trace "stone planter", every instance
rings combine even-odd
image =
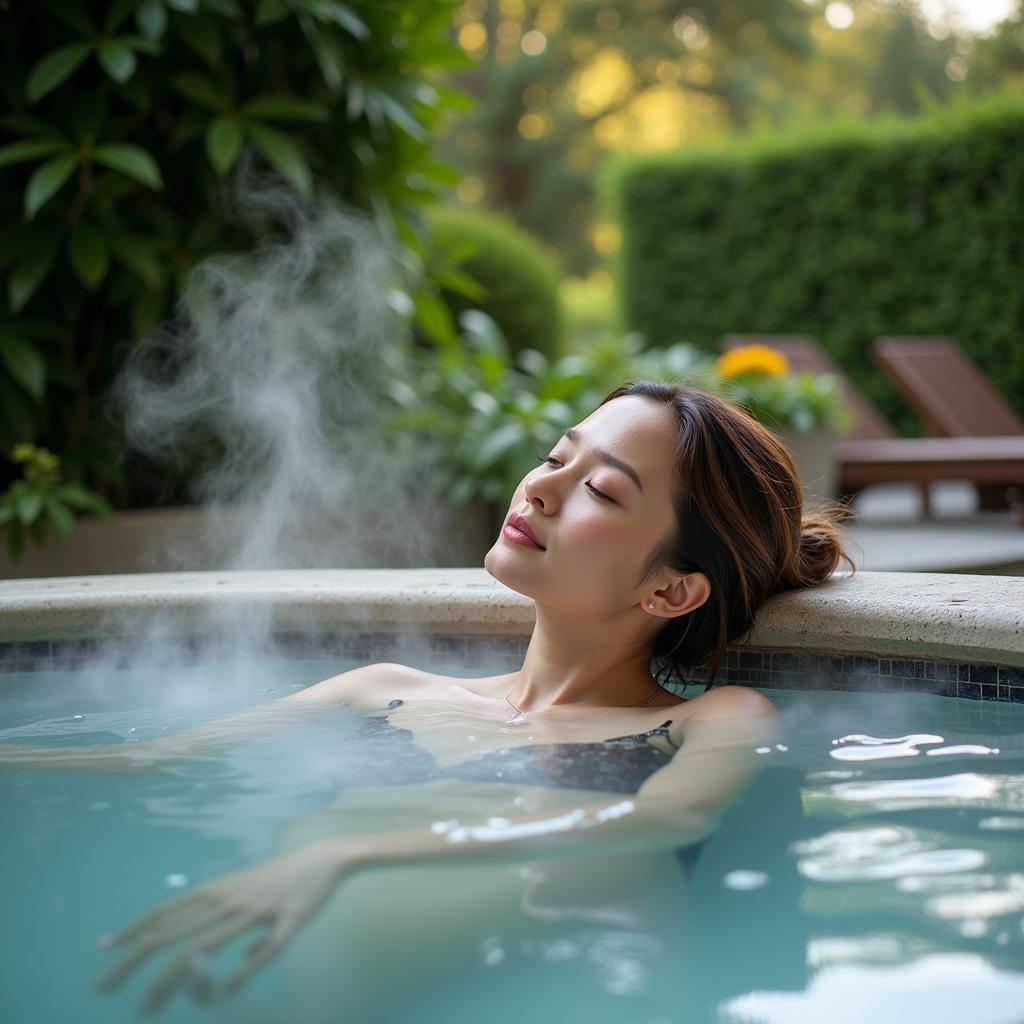
[[[838,435],[832,429],[818,428],[803,434],[790,428],[776,432],[789,449],[800,476],[805,509],[812,509],[835,497],[838,480],[838,472],[835,455],[835,443]]]
[[[27,545],[18,562],[12,562],[5,549],[0,552],[0,579],[143,572],[198,571],[238,568],[368,568],[479,567],[498,535],[506,507],[475,501],[459,507],[436,502],[377,507],[354,502],[332,516],[291,513],[280,522],[268,522],[258,509],[227,507],[211,512],[199,507],[166,508],[120,512],[111,520],[84,518],[76,522],[70,537],[48,536],[44,546]]]

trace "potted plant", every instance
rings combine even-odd
[[[715,366],[722,394],[747,408],[755,417],[783,439],[792,455],[800,476],[805,506],[813,507],[835,497],[837,474],[834,450],[836,438],[853,424],[853,413],[842,400],[839,380],[832,374],[794,373],[783,353],[764,344],[753,344],[731,350],[718,357]]]

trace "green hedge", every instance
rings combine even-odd
[[[475,297],[446,288],[441,294],[454,319],[467,308],[480,309],[492,317],[501,329],[512,352],[517,353],[526,348],[536,349],[552,360],[561,355],[563,322],[558,285],[559,277],[556,265],[538,240],[504,216],[467,209],[436,207],[429,213],[435,248],[457,260],[459,271],[482,287],[482,294]]]
[[[921,119],[821,124],[769,136],[762,132],[706,150],[619,159],[604,178],[605,197],[621,224],[623,240],[617,271],[625,323],[660,345],[688,339],[710,349],[723,333],[796,333],[816,336],[904,433],[918,433],[917,420],[868,356],[871,341],[882,334],[953,336],[1015,408],[1024,410],[1024,99],[1004,94],[931,112]]]

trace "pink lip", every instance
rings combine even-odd
[[[541,550],[545,550],[537,541],[530,530],[528,525],[522,517],[514,513],[509,518],[502,532],[505,537],[514,542]]]

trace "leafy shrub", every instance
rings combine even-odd
[[[211,253],[251,249],[270,226],[229,216],[226,179],[246,151],[302,195],[311,195],[316,180],[347,204],[376,213],[407,246],[419,245],[426,228],[418,209],[456,176],[431,156],[433,136],[447,110],[465,101],[457,91],[429,82],[435,72],[464,64],[467,58],[445,37],[457,0],[258,0],[120,0],[98,5],[79,0],[42,0],[5,6],[0,47],[0,245],[0,450],[27,441],[44,443],[61,456],[70,479],[91,482],[125,506],[147,500],[118,469],[119,430],[98,412],[117,369],[116,345],[140,336],[168,315],[191,269]]]
[[[19,558],[27,535],[37,543],[42,543],[48,526],[65,537],[72,530],[74,511],[84,511],[106,516],[111,514],[107,502],[82,487],[62,482],[60,460],[47,449],[24,443],[16,446],[11,453],[11,461],[22,467],[22,478],[14,480],[0,496],[0,526],[7,529],[8,548],[12,558]]]
[[[709,350],[723,333],[814,335],[907,435],[917,431],[915,417],[869,357],[869,343],[879,335],[953,335],[1013,405],[1024,413],[1024,305],[1017,299],[1022,268],[1020,240],[1024,232],[1024,100],[1011,94],[934,111],[921,119],[836,123],[738,139],[713,149],[621,159],[612,166],[604,186],[621,225],[623,241],[618,271],[625,323],[653,339],[700,337]]]
[[[430,210],[434,249],[457,263],[460,273],[478,285],[482,292],[468,295],[465,289],[444,288],[442,295],[454,319],[470,307],[483,311],[498,324],[512,352],[517,353],[529,348],[539,351],[550,359],[556,359],[561,352],[562,320],[556,267],[546,251],[535,238],[503,216],[476,211],[441,207]]]
[[[791,374],[784,365],[775,373],[763,373],[749,358],[744,365],[721,363],[691,343],[679,342],[666,348],[646,347],[641,334],[606,335],[582,351],[552,361],[533,348],[514,355],[493,319],[481,311],[467,310],[459,319],[463,339],[414,354],[412,363],[397,373],[388,393],[396,408],[390,426],[397,444],[415,444],[426,477],[438,496],[458,504],[476,499],[505,504],[522,478],[537,464],[538,448],[549,450],[567,427],[589,416],[609,391],[626,381],[637,378],[685,382],[738,403],[772,429],[790,428],[798,433],[822,426],[842,431],[850,422],[837,380],[829,374]]]

